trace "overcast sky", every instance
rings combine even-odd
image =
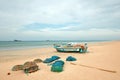
[[[105,40],[120,40],[120,0],[0,0],[0,40],[12,40],[16,39],[25,40]]]

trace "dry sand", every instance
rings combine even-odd
[[[48,48],[32,49],[18,50],[0,51],[0,80],[120,80],[120,41],[113,41],[111,42],[107,42],[97,43],[88,45],[89,49],[88,50],[89,52],[85,54],[73,53],[61,53],[57,52],[54,48]],[[22,71],[11,71],[11,69],[14,65],[21,64],[22,64],[27,61],[32,61],[37,58],[39,58],[43,60],[52,56],[55,55],[62,57],[61,58],[61,60],[65,60],[64,71],[59,73],[53,72],[50,71],[51,66],[49,66],[46,64],[42,63],[38,63],[40,70],[36,72],[27,75]],[[78,59],[76,60],[78,61],[72,62],[73,64],[70,63],[65,61],[67,57],[69,56],[72,56]],[[116,73],[109,72],[100,70],[97,68],[103,68],[101,69],[116,71]],[[10,75],[6,75],[9,73],[11,73]]]

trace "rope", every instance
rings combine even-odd
[[[73,65],[78,65],[84,67],[97,69],[103,71],[114,73],[117,73],[117,71],[109,70],[104,69],[95,67],[84,65],[81,64],[69,63]]]

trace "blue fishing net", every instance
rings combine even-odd
[[[71,56],[68,56],[66,59],[66,61],[76,61],[77,59]]]
[[[59,56],[52,56],[51,58],[47,58],[42,62],[45,63],[49,63],[54,61],[60,58]]]
[[[62,72],[63,70],[64,61],[60,60],[59,61],[55,61],[52,65],[51,70],[53,72]]]

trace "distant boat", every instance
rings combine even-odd
[[[21,42],[21,40],[14,40],[14,42]]]

